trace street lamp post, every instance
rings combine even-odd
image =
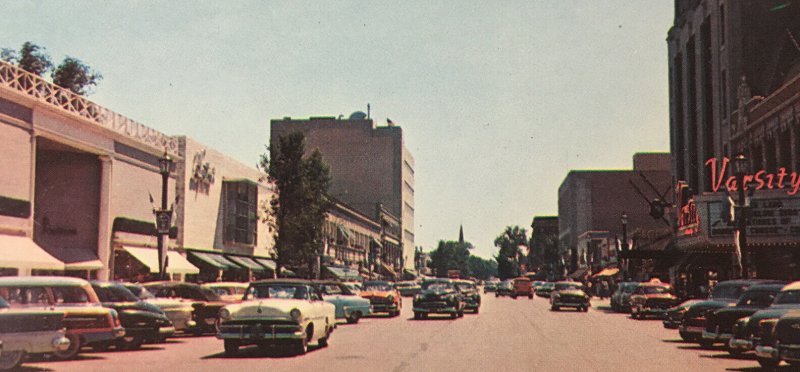
[[[629,249],[627,233],[628,215],[623,211],[621,215],[622,235],[622,243],[621,248],[623,257],[627,255]],[[619,258],[619,264],[622,270],[623,280],[627,280],[628,276],[627,269],[627,263],[625,258]]]
[[[161,209],[154,209],[154,213],[156,217],[156,223],[158,250],[159,268],[159,278],[163,280],[166,279],[166,270],[168,263],[166,257],[166,246],[164,236],[169,234],[173,210],[167,208],[168,179],[171,171],[172,159],[165,150],[163,157],[159,159],[159,168],[162,179],[162,188]]]
[[[739,183],[738,192],[738,199],[734,211],[735,227],[737,231],[738,243],[740,249],[741,261],[741,265],[739,268],[739,277],[749,277],[749,251],[747,247],[746,233],[748,208],[746,203],[744,175],[747,174],[749,166],[749,160],[741,153],[734,158],[733,167],[735,177]]]

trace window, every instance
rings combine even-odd
[[[253,245],[257,244],[257,214],[258,194],[257,185],[250,181],[231,181],[223,183],[224,207],[224,230],[223,234],[225,242]]]
[[[725,5],[721,4],[719,8],[720,16],[720,46],[724,46],[725,42],[726,23],[725,14]]]

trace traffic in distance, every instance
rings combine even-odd
[[[733,356],[751,358],[764,369],[774,369],[784,362],[792,366],[800,365],[800,297],[800,283],[753,279],[722,281],[716,284],[706,298],[678,299],[672,286],[655,279],[644,282],[619,282],[603,291],[593,291],[581,282],[569,281],[546,282],[537,280],[533,274],[506,280],[480,281],[456,278],[429,278],[401,282],[379,281],[350,282],[298,279],[268,279],[245,283],[214,283],[200,284],[177,282],[130,283],[86,280],[67,277],[0,277],[0,370],[10,370],[28,361],[70,360],[87,351],[138,350],[145,344],[163,343],[174,337],[212,336],[218,339],[220,351],[229,357],[237,356],[242,348],[253,346],[264,352],[301,357],[312,348],[323,349],[335,340],[336,329],[343,324],[357,325],[360,319],[384,313],[375,320],[396,318],[404,306],[413,309],[413,321],[435,318],[454,319],[481,314],[481,294],[518,301],[539,301],[536,297],[548,299],[551,311],[589,312],[592,307],[592,294],[610,298],[610,311],[629,313],[632,320],[661,319],[664,328],[677,330],[676,336],[701,348],[721,347]]]

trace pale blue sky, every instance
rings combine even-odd
[[[373,117],[382,126],[388,117],[403,128],[406,143],[416,160],[416,244],[431,250],[439,239],[456,239],[462,222],[466,239],[476,245],[476,254],[487,257],[496,252],[492,242],[507,224],[529,228],[533,216],[557,214],[557,190],[569,169],[604,168],[630,168],[634,151],[669,151],[667,33],[672,21],[673,1],[430,1],[278,1],[0,1],[5,16],[0,25],[0,47],[17,47],[29,40],[45,47],[56,63],[66,55],[78,57],[105,76],[91,100],[166,133],[187,135],[253,166],[267,141],[270,118],[348,115],[371,104]]]

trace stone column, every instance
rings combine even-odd
[[[100,188],[99,201],[97,251],[99,260],[104,264],[104,268],[98,271],[98,279],[103,280],[113,279],[113,249],[111,240],[112,238],[112,226],[113,224],[111,212],[111,193],[113,162],[113,158],[107,155],[103,155],[98,157],[101,163]]]
[[[36,132],[32,130],[30,133],[30,148],[29,191],[30,211],[30,215],[28,218],[28,232],[30,237],[33,238],[35,231],[34,213],[35,209],[35,194],[36,176],[37,142],[37,137]],[[20,273],[20,275],[30,275],[30,271],[26,274]]]

